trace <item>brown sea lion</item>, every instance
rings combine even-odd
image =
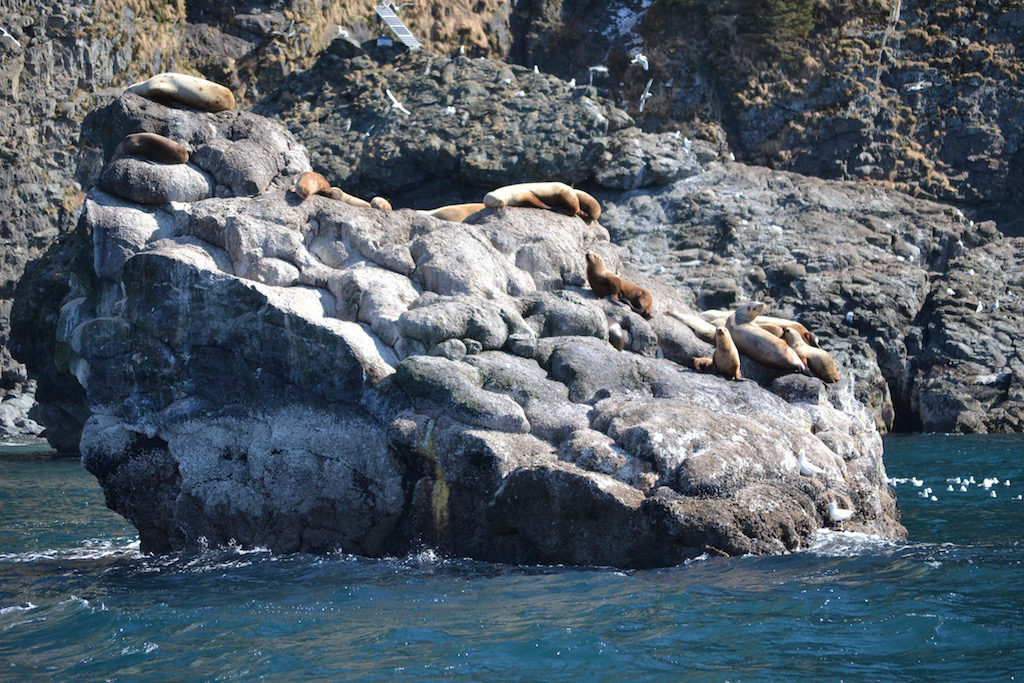
[[[323,194],[331,189],[330,182],[320,173],[313,171],[308,171],[301,174],[296,182],[295,191],[301,199],[305,199],[314,194]]]
[[[592,290],[600,297],[608,297],[617,302],[622,301],[628,304],[638,313],[646,318],[650,318],[652,314],[653,300],[649,291],[612,273],[605,265],[602,258],[597,254],[589,252],[585,255],[587,266],[587,280]]]
[[[463,204],[448,205],[422,212],[439,219],[455,222],[462,222],[467,218],[472,215],[487,208],[485,204],[481,203],[467,203]]]
[[[725,327],[728,329],[739,352],[767,366],[807,374],[807,369],[794,350],[787,345],[781,338],[775,336],[753,322],[764,310],[766,305],[762,302],[751,302],[741,306],[727,318]]]
[[[128,134],[121,141],[111,157],[111,161],[123,156],[132,156],[166,164],[179,164],[186,163],[189,158],[189,151],[182,145],[161,135],[145,132]]]
[[[235,105],[233,93],[226,87],[205,79],[184,74],[169,72],[159,74],[127,88],[125,92],[132,92],[146,98],[168,106],[185,106],[208,112],[214,112],[233,109]]]
[[[393,209],[391,204],[388,200],[384,198],[379,196],[374,196],[370,201],[370,205],[374,208],[381,210],[388,211],[392,211]]]
[[[567,184],[555,181],[524,183],[504,186],[491,191],[484,198],[484,204],[490,208],[501,208],[507,206],[523,206],[557,210],[573,215],[578,215],[589,221],[597,219],[601,214],[600,206],[596,199],[587,193],[573,188]]]
[[[786,342],[797,354],[815,376],[826,382],[832,383],[840,381],[840,376],[834,360],[828,352],[823,349],[807,344],[797,330],[788,326],[784,331],[783,338]]]

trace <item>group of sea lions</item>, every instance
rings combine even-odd
[[[823,381],[831,383],[839,381],[840,377],[834,360],[829,353],[820,347],[816,336],[800,323],[792,320],[763,315],[766,307],[763,302],[752,302],[741,305],[734,311],[705,311],[701,315],[685,314],[670,310],[667,314],[679,320],[692,329],[698,338],[716,347],[712,358],[694,358],[694,368],[713,371],[732,379],[741,379],[739,367],[739,353],[743,354],[769,367],[816,376]]]
[[[699,338],[715,346],[711,358],[693,358],[693,366],[699,370],[713,371],[731,379],[741,379],[739,354],[743,354],[769,367],[812,375],[826,382],[838,382],[839,374],[831,354],[819,347],[817,337],[798,322],[764,315],[765,303],[745,303],[734,311],[705,311],[700,315],[666,312],[690,327]],[[485,208],[532,207],[557,211],[595,222],[601,215],[601,206],[594,197],[565,183],[552,181],[522,183],[500,187],[485,194],[482,203],[455,204],[424,211],[427,215],[459,223]],[[234,96],[229,88],[205,79],[180,73],[162,73],[129,87],[125,90],[171,107],[187,107],[208,112],[216,112],[234,108]],[[629,306],[632,310],[648,319],[652,316],[653,298],[648,290],[611,272],[598,254],[589,252],[585,254],[587,282],[595,294]],[[133,156],[164,164],[179,164],[188,162],[189,152],[185,146],[164,136],[147,132],[137,132],[124,137],[111,157]],[[317,194],[357,206],[390,211],[393,207],[384,197],[375,197],[369,201],[350,195],[334,186],[319,172],[307,171],[298,177],[293,191],[303,200]],[[609,338],[617,348],[622,348],[613,335]]]
[[[598,202],[592,195],[562,182],[552,181],[522,183],[499,187],[487,193],[481,202],[447,205],[422,212],[434,217],[454,222],[461,222],[473,214],[488,208],[501,208],[510,206],[548,209],[582,217],[588,222],[596,220],[600,217],[601,209]]]
[[[179,73],[168,72],[159,74],[128,87],[124,92],[130,92],[167,106],[179,108],[186,107],[208,112],[215,112],[233,109],[235,105],[233,93],[226,87],[202,78]],[[126,155],[165,164],[181,164],[189,161],[189,150],[183,145],[162,135],[148,132],[137,132],[125,136],[113,153],[112,160]]]

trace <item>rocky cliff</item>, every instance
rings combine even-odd
[[[197,72],[231,86],[240,102],[281,118],[306,146],[313,164],[349,190],[393,193],[399,206],[423,207],[452,199],[476,199],[493,185],[539,175],[582,183],[606,201],[614,240],[629,239],[638,268],[665,269],[682,284],[701,287],[702,301],[759,297],[813,320],[831,335],[857,377],[857,396],[871,405],[881,428],[975,431],[1020,430],[1020,244],[991,230],[1014,231],[1019,160],[1020,9],[1013,3],[981,0],[964,3],[864,2],[696,3],[681,1],[586,3],[558,0],[520,4],[493,1],[405,7],[402,16],[430,49],[410,68],[395,68],[386,47],[363,54],[346,41],[323,51],[341,31],[359,43],[380,32],[364,5],[347,1],[324,3],[97,2],[86,6],[1,0],[4,18],[0,33],[0,135],[7,172],[0,177],[4,258],[0,269],[0,434],[36,433],[43,427],[26,417],[36,386],[21,362],[36,351],[37,334],[15,360],[8,349],[10,303],[25,266],[77,223],[86,192],[99,181],[106,151],[81,124],[86,114],[113,100],[128,83],[165,69]],[[806,212],[775,191],[804,181],[739,165],[706,173],[707,162],[732,153],[740,159],[829,178],[866,179],[875,189],[826,183],[827,194],[857,193],[876,198],[871,210],[823,200],[821,193],[797,190]],[[854,233],[868,242],[834,262],[807,267],[808,244],[839,244]],[[50,426],[63,411],[58,404],[79,391],[73,381],[44,397],[34,415]],[[756,202],[722,195],[702,209],[703,185],[718,180],[755,190]],[[768,255],[751,229],[799,226],[782,251]],[[954,201],[966,215],[964,220],[943,206],[909,202],[891,189]],[[897,255],[896,279],[879,269],[880,252]],[[478,55],[499,56],[528,68],[469,58]],[[640,112],[640,95],[649,79],[651,95]],[[801,267],[819,284],[802,288]],[[603,94],[630,114],[600,105]],[[394,109],[388,90],[410,114]]]
[[[669,274],[696,308],[726,307],[750,298],[763,299],[793,317],[812,321],[828,338],[856,378],[856,396],[872,407],[880,429],[981,432],[1024,429],[1021,396],[1024,356],[1009,329],[1024,313],[1018,265],[1024,257],[1022,238],[1005,238],[991,222],[975,223],[955,207],[924,200],[875,184],[828,181],[726,161],[719,146],[675,134],[647,135],[632,125],[632,119],[600,98],[591,86],[576,86],[528,69],[485,60],[424,54],[402,56],[391,50],[364,52],[348,41],[336,41],[310,70],[292,76],[260,109],[278,116],[310,147],[310,160],[333,179],[367,196],[384,191],[400,206],[426,207],[452,201],[477,201],[487,188],[533,177],[561,178],[591,188],[607,205],[604,221],[616,242],[629,246],[636,266],[651,274]],[[990,267],[960,274],[961,259],[982,246],[1003,260],[1008,269]]]
[[[855,511],[844,527],[895,539],[905,534],[882,464],[881,440],[871,414],[854,396],[852,375],[832,386],[810,377],[744,365],[750,380],[732,381],[688,367],[711,349],[666,310],[691,311],[692,294],[657,276],[639,279],[656,297],[651,319],[624,305],[596,297],[586,283],[584,253],[598,252],[613,269],[629,275],[631,260],[599,223],[536,208],[485,209],[466,223],[444,221],[411,209],[384,211],[291,191],[297,176],[311,167],[302,144],[277,122],[242,111],[204,113],[172,108],[127,93],[89,119],[99,149],[111,150],[124,133],[141,130],[173,136],[191,151],[188,164],[161,164],[127,155],[108,160],[75,232],[23,281],[15,313],[17,341],[28,352],[28,330],[51,330],[51,343],[37,347],[29,365],[45,385],[73,376],[83,391],[65,397],[64,426],[81,415],[80,433],[66,433],[105,490],[108,504],[136,524],[144,551],[159,551],[230,542],[282,551],[403,553],[424,544],[458,555],[503,562],[596,564],[635,567],[674,564],[703,553],[778,553],[804,547],[821,527],[833,527],[830,503]],[[626,331],[624,351],[608,343],[611,326]],[[817,469],[801,472],[800,455]],[[696,166],[695,152],[678,152]]]

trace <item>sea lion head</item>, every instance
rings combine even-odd
[[[313,171],[308,171],[301,174],[298,179],[295,186],[295,192],[303,199],[315,194],[323,193],[331,188],[329,181],[321,174]]]
[[[715,342],[717,347],[724,343],[728,337],[731,341],[731,336],[728,331],[724,326],[716,326],[715,331]]]
[[[752,322],[760,315],[764,313],[766,306],[763,302],[749,302],[740,306],[735,312],[736,324],[742,324]]]
[[[782,338],[783,338],[789,346],[794,347],[805,340],[791,327],[784,327]]]
[[[376,196],[371,199],[370,203],[372,207],[380,210],[389,211],[393,210],[390,202],[386,199],[382,197]]]
[[[599,271],[604,269],[605,265],[602,258],[598,254],[591,252],[587,252],[585,256],[588,267]]]

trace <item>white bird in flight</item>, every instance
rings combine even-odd
[[[645,71],[649,71],[649,63],[648,59],[645,55],[641,53],[636,53],[633,57],[630,64],[639,64]]]
[[[650,89],[653,83],[653,79],[649,79],[643,92],[640,98],[639,112],[643,112],[646,100],[651,97]]]
[[[403,113],[407,116],[411,116],[411,112],[404,107],[391,92],[388,88],[384,91],[392,103],[392,107]]]

